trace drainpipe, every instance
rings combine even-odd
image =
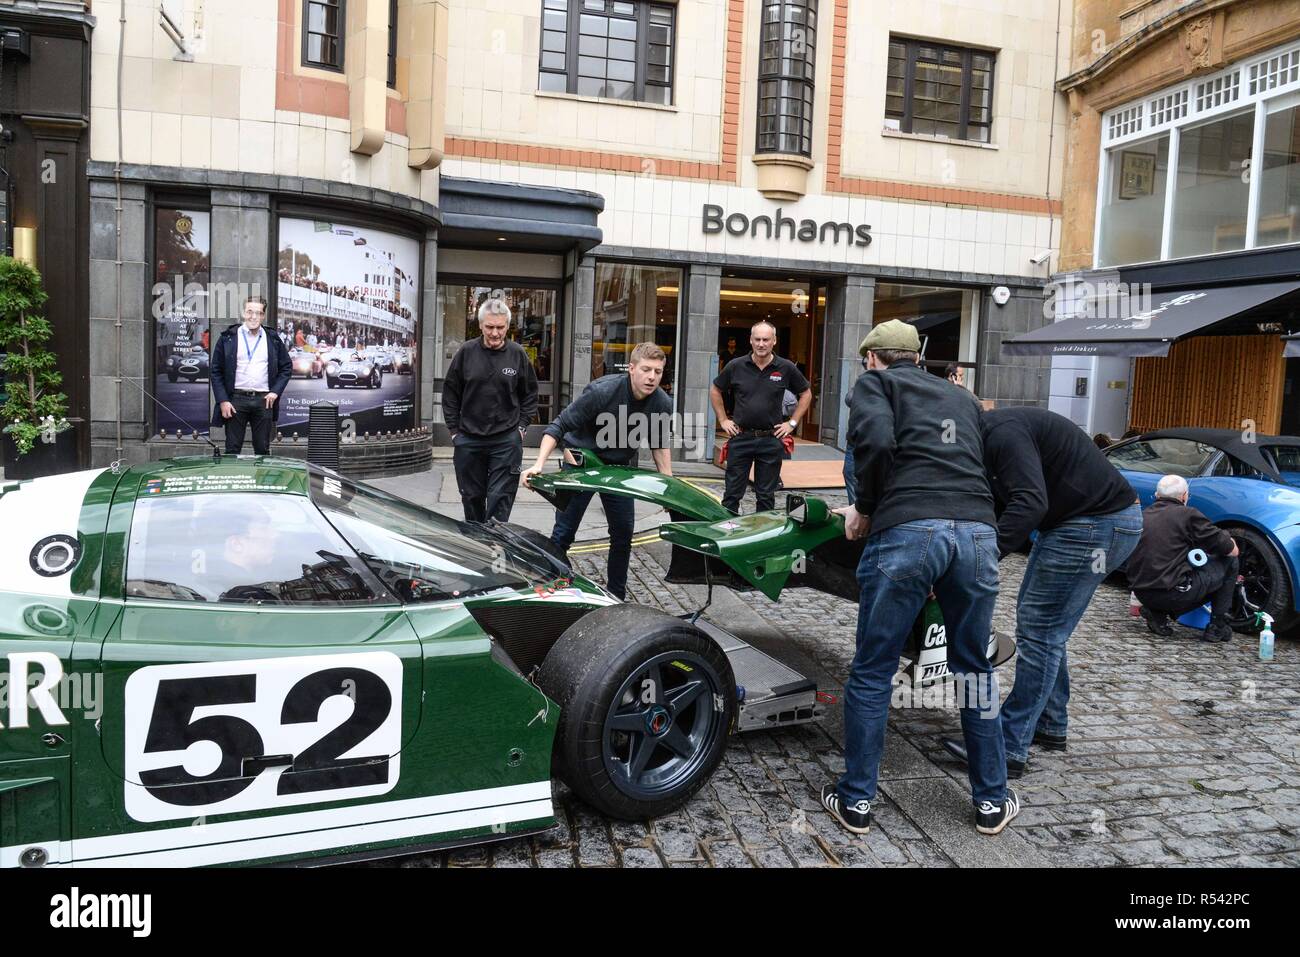
[[[126,0],[119,0],[119,36],[117,56],[116,89],[117,156],[114,168],[114,175],[116,192],[115,217],[116,252],[115,258],[116,280],[116,305],[115,328],[116,350],[116,380],[117,392],[115,432],[116,439],[115,462],[123,458],[122,381],[123,364],[122,359],[122,209],[123,120],[122,107],[124,51],[124,36],[127,22],[126,11]]]

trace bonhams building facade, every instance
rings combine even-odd
[[[504,295],[516,316],[513,333],[534,360],[542,392],[536,432],[594,377],[624,368],[631,344],[654,339],[670,354],[665,382],[680,412],[706,419],[708,386],[720,362],[747,350],[748,327],[762,319],[778,328],[778,349],[806,372],[816,397],[801,438],[842,445],[845,396],[860,370],[856,347],[872,323],[899,317],[918,324],[933,371],[958,361],[977,395],[997,403],[1046,403],[1051,358],[1005,358],[1000,343],[1044,324],[1043,286],[1057,265],[1066,107],[1053,82],[1066,71],[1071,4],[938,2],[880,16],[847,0],[503,0],[490,8],[465,0],[231,0],[236,14],[213,18],[210,4],[127,4],[124,31],[114,0],[95,3],[90,42],[85,261],[89,271],[84,372],[66,354],[60,361],[86,398],[76,422],[81,460],[98,465],[202,449],[211,407],[205,354],[251,291],[268,298],[272,323],[294,353],[295,375],[281,406],[282,451],[294,452],[313,402],[335,401],[351,435],[389,444],[388,468],[414,467],[442,440],[440,383],[456,347],[477,333],[476,308],[489,295]],[[331,389],[326,366],[356,357],[381,373],[373,388]]]

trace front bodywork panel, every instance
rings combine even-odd
[[[697,520],[718,521],[728,518],[731,514],[720,501],[707,492],[683,479],[648,470],[622,466],[594,465],[533,476],[530,486],[558,508],[564,508],[573,493],[601,493],[633,498],[663,507],[676,520]]]

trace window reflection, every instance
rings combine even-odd
[[[146,497],[138,502],[133,516],[128,558],[126,594],[133,598],[212,602],[308,605],[368,604],[390,599],[339,537],[302,496],[274,493],[231,492],[227,493]]]

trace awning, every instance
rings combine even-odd
[[[1175,291],[1152,294],[1148,304],[1135,298],[1131,303],[1132,310],[1128,316],[1103,318],[1083,316],[1064,319],[1002,343],[1002,352],[1009,355],[1068,355],[1138,357],[1143,356],[1166,356],[1172,343],[1182,338],[1207,331],[1214,326],[1300,289],[1300,282],[1281,282]]]

